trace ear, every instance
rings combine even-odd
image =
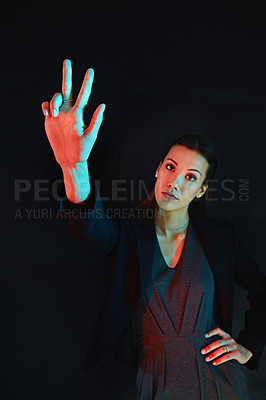
[[[196,197],[198,198],[203,196],[207,190],[208,189],[208,185],[206,184],[204,185],[202,185],[202,186]]]
[[[157,175],[158,173],[160,168],[162,163],[162,162],[161,160],[157,168],[156,173]]]

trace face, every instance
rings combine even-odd
[[[160,162],[156,172],[157,176],[155,187],[155,198],[159,208],[168,211],[172,211],[184,208],[188,208],[190,202],[197,196],[203,196],[209,185],[203,185],[203,182],[206,176],[206,172],[208,167],[208,161],[200,154],[182,145],[174,145],[167,154],[163,162]],[[173,194],[176,198],[170,197],[167,193]]]

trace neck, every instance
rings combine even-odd
[[[156,227],[160,232],[166,236],[170,236],[179,235],[186,232],[188,225],[189,217],[188,208],[184,209],[172,211],[168,211],[158,208],[158,209],[155,215],[155,221]]]

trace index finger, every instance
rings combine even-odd
[[[63,63],[63,70],[62,87],[63,100],[68,101],[70,98],[71,100],[72,92],[72,69],[71,62],[69,59],[65,59]]]
[[[205,337],[209,337],[214,335],[218,335],[226,337],[231,337],[230,334],[224,331],[219,327],[216,328],[211,330],[205,334]]]

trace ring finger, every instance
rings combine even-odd
[[[230,344],[219,347],[216,351],[213,351],[212,353],[205,357],[205,361],[209,362],[221,355],[227,353],[228,355],[232,349],[232,345],[228,345]]]
[[[53,117],[57,117],[59,114],[59,109],[63,102],[63,98],[61,93],[56,93],[53,97],[51,101],[50,102],[50,110],[52,114]]]

